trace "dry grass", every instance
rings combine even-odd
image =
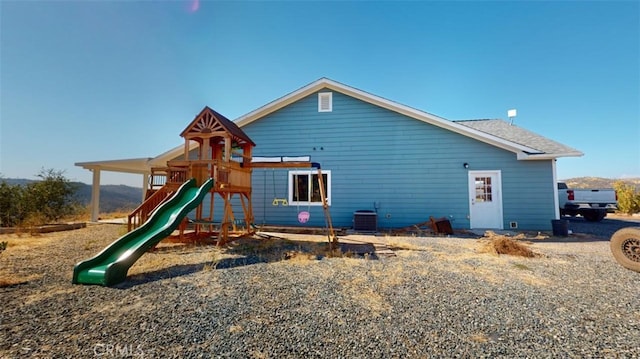
[[[393,303],[388,300],[389,293],[393,293],[395,289],[409,279],[405,276],[407,273],[408,263],[398,258],[383,262],[367,260],[361,256],[349,257],[349,253],[345,253],[339,260],[332,262],[331,270],[318,273],[314,273],[315,279],[330,280],[339,277],[338,290],[345,300],[354,303],[374,317],[384,316],[392,310]],[[416,252],[405,251],[408,256]]]
[[[288,251],[290,252],[285,252],[284,257],[284,259],[290,262],[290,263],[307,264],[317,259],[317,254],[309,253],[298,251]]]
[[[396,263],[386,266],[379,270],[371,270],[370,273],[381,284],[382,288],[389,288],[398,286],[404,283],[406,271],[405,270],[405,263],[400,263],[396,262]],[[421,273],[426,275],[428,273]]]
[[[7,244],[7,253],[10,250],[27,250],[31,248],[43,245],[50,244],[57,237],[54,235],[43,235],[38,233],[31,235],[27,235],[23,233],[16,233],[14,234],[4,235],[4,238]]]
[[[410,242],[406,239],[402,240],[396,237],[385,236],[385,244],[392,250],[411,250],[415,251],[426,250],[428,247],[421,246]]]
[[[90,221],[91,217],[91,208],[88,204],[87,206],[80,208],[79,208],[77,212],[64,217],[62,220],[64,222],[86,222]]]
[[[12,262],[14,255],[31,251],[33,248],[40,247],[51,242],[51,238],[40,235],[32,236],[26,236],[20,233],[20,234],[3,235],[5,249],[0,255],[0,259],[4,262]],[[25,284],[31,281],[40,279],[43,275],[39,273],[21,273],[8,266],[0,266],[0,288]]]
[[[23,275],[10,274],[8,275],[3,275],[0,278],[0,288],[11,287],[28,283],[31,281],[41,279],[43,275],[39,274]]]
[[[60,271],[59,266],[61,259],[66,258],[85,249],[88,256],[92,252],[97,252],[114,239],[110,238],[102,238],[105,236],[95,236],[94,228],[100,233],[109,233],[91,225],[90,227],[77,230],[46,233],[33,235],[22,233],[6,234],[0,235],[0,240],[7,243],[7,248],[0,256],[0,286],[13,286],[36,281],[46,283],[53,277],[64,276],[71,280],[72,271]]]
[[[513,266],[514,268],[522,270],[526,270],[531,271],[532,269],[528,266],[524,264],[518,263],[514,263]]]
[[[377,289],[372,287],[370,283],[354,281],[354,282],[348,284],[342,288],[344,293],[348,296],[350,300],[357,304],[371,313],[374,317],[378,317],[385,313],[389,312],[391,308],[391,304],[381,295]]]
[[[522,234],[512,237],[507,237],[488,231],[485,238],[477,240],[449,238],[443,240],[439,238],[418,240],[410,237],[397,237],[387,238],[387,244],[395,250],[398,257],[408,264],[404,268],[406,273],[422,276],[430,276],[432,271],[445,271],[472,275],[489,283],[500,284],[510,280],[517,280],[532,286],[544,286],[549,284],[550,280],[540,277],[532,267],[533,262],[526,262],[542,257],[529,249],[526,240],[531,239],[541,239],[535,233],[530,235]],[[433,257],[434,261],[430,263],[419,264],[415,258],[424,256],[424,252]],[[395,276],[388,276],[387,281],[400,283],[405,276],[401,271]],[[519,262],[513,262],[517,258],[524,258]]]
[[[70,222],[83,221],[87,222],[91,220],[91,209],[89,205],[78,212],[72,215],[67,216],[61,220],[65,222]],[[127,218],[133,209],[122,209],[117,211],[109,212],[99,212],[98,218],[102,220],[111,219]]]
[[[73,293],[74,289],[67,287],[65,288],[58,288],[48,291],[43,291],[32,294],[26,296],[22,298],[23,303],[27,305],[44,301],[57,296],[66,294]]]
[[[223,250],[219,247],[214,247],[209,254],[210,262],[204,265],[203,270],[207,270],[206,271],[210,270],[217,269],[218,265],[223,258],[224,254],[223,255]]]
[[[108,219],[115,219],[126,218],[131,214],[132,210],[119,210],[121,211],[117,211],[106,213],[101,213],[99,214],[99,218],[103,220]]]
[[[469,339],[474,342],[479,343],[485,343],[489,341],[489,337],[486,335],[482,333],[474,333],[476,334],[472,334]]]

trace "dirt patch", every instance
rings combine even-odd
[[[496,234],[489,231],[485,235],[484,241],[486,241],[483,248],[485,252],[501,255],[509,255],[530,258],[538,257],[539,255],[531,250],[526,243],[522,242],[523,236],[510,237]]]

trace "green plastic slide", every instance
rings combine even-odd
[[[195,179],[191,179],[183,184],[169,200],[160,205],[143,225],[121,237],[92,258],[78,263],[74,266],[73,284],[96,284],[106,286],[112,286],[125,280],[129,268],[146,252],[172,233],[186,215],[200,204],[205,196],[211,189],[213,185],[213,179],[209,179],[201,187],[197,188]]]

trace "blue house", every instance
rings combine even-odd
[[[377,228],[396,228],[424,222],[431,216],[449,218],[454,228],[517,229],[547,230],[551,228],[551,220],[559,218],[556,183],[556,158],[583,155],[579,151],[501,120],[452,121],[383,98],[326,78],[322,78],[249,113],[233,121],[254,141],[253,157],[306,156],[321,164],[327,198],[335,227],[352,227],[355,212],[366,211],[377,218]],[[310,212],[310,220],[303,225],[320,227],[325,225],[317,181],[317,172],[299,168],[281,169],[252,169],[252,204],[255,224],[298,225],[298,212]],[[177,158],[185,150],[183,145],[153,158],[80,163],[76,164],[94,171],[94,189],[101,170],[134,172],[146,175],[152,166]]]

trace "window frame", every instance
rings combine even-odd
[[[475,198],[474,198],[476,202],[494,202],[493,187],[494,185],[491,180],[492,176],[475,176]]]
[[[323,206],[321,201],[316,202],[314,201],[295,201],[293,196],[294,192],[294,176],[307,175],[308,177],[309,183],[311,183],[313,176],[318,174],[317,170],[292,170],[288,172],[288,184],[287,188],[288,198],[288,205],[305,206]],[[330,207],[331,203],[331,170],[321,170],[322,175],[326,175],[327,179],[325,184],[327,189],[325,195],[327,203]],[[308,198],[312,198],[310,191],[313,186],[309,186],[308,193]]]
[[[319,92],[318,95],[318,112],[332,112],[333,107],[332,100],[332,92]],[[328,108],[323,108],[322,104],[323,102],[323,98],[326,98],[328,103]]]

